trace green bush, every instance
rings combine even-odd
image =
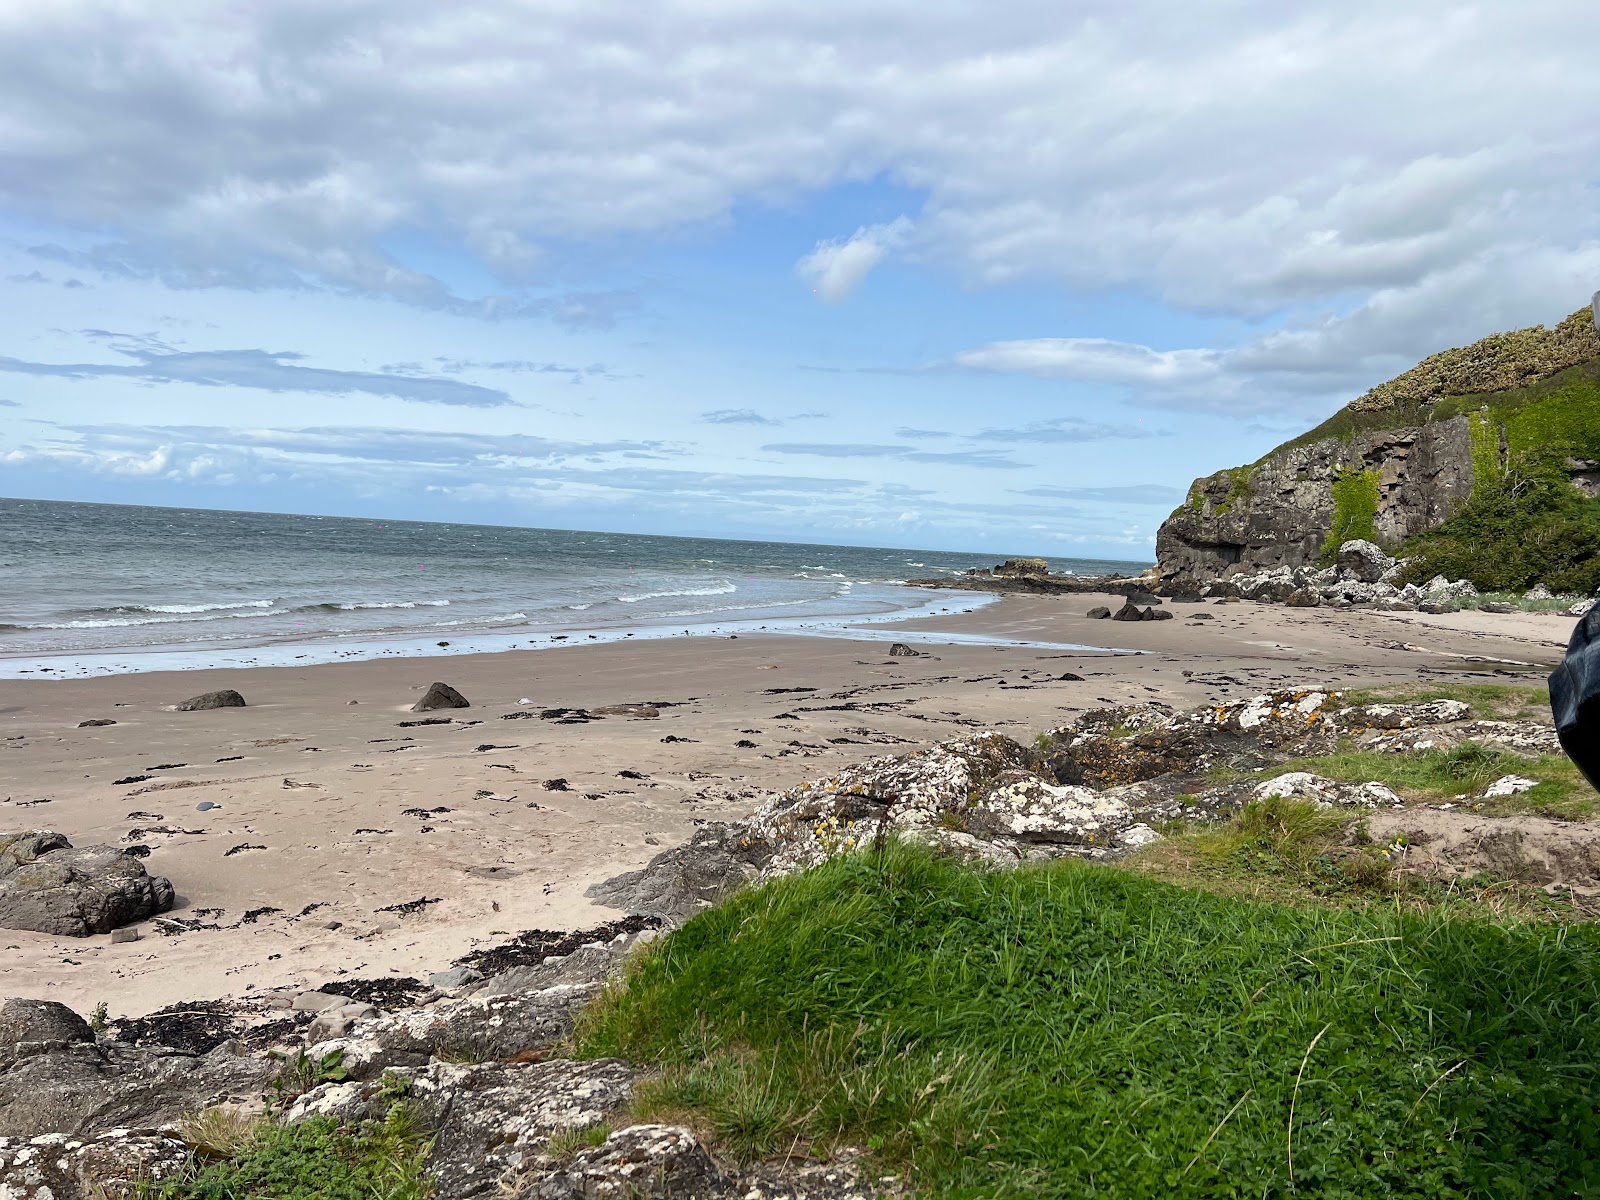
[[[865,1143],[935,1197],[1119,1197],[1522,1198],[1600,1194],[1600,1096],[1593,1048],[1600,1037],[1600,929],[1407,914],[1381,903],[1356,910],[1306,909],[1203,894],[1122,870],[1072,862],[1002,873],[978,872],[893,843],[882,853],[836,859],[807,874],[746,891],[654,945],[627,982],[590,1013],[579,1037],[585,1055],[623,1055],[663,1070],[647,1099],[657,1112],[685,1115],[745,1155]]]
[[[1413,558],[1403,576],[1404,581],[1422,583],[1436,575],[1470,581],[1483,590],[1519,592],[1541,581],[1556,591],[1589,595],[1600,587],[1600,500],[1585,497],[1574,488],[1560,462],[1522,454],[1503,473],[1479,480],[1470,499],[1448,520],[1435,529],[1409,541],[1402,552]]]

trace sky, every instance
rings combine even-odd
[[[1430,353],[1498,330],[1560,320],[1600,288],[1600,9],[1592,0],[1023,1],[1019,0],[458,0],[0,0],[0,496],[1149,560],[1156,528],[1195,477],[1253,459]]]

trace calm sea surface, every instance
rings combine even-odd
[[[0,659],[65,654],[370,643],[422,637],[461,638],[485,634],[575,634],[757,619],[781,622],[895,613],[927,606],[929,592],[898,586],[906,578],[956,574],[997,561],[994,555],[581,532],[448,524],[0,499]],[[1147,563],[1052,558],[1052,569],[1082,574],[1135,573]]]

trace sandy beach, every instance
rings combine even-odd
[[[1124,654],[1039,647],[916,643],[923,657],[889,657],[887,643],[782,634],[584,645],[545,650],[226,671],[157,672],[86,679],[0,680],[0,829],[55,828],[77,844],[148,845],[147,868],[172,879],[180,899],[166,920],[143,921],[136,943],[0,931],[0,996],[31,996],[133,1016],[189,999],[247,995],[260,987],[438,971],[462,954],[528,928],[578,929],[618,915],[585,899],[585,889],[687,838],[697,822],[742,817],[766,794],[877,753],[900,752],[981,727],[1025,738],[1100,706],[1154,700],[1181,706],[1291,686],[1350,687],[1449,679],[1539,678],[1557,663],[1575,620],[1559,615],[1302,610],[1249,603],[1172,605],[1173,621],[1117,624],[1083,617],[1088,608],[1120,597],[1008,597],[985,610],[908,622],[906,631],[1111,646],[1144,653]],[[447,723],[418,725],[410,707],[435,678],[460,689],[473,707],[430,715]],[[240,690],[249,707],[202,712],[171,711],[184,698],[223,686]],[[572,724],[543,711],[654,704],[655,718],[619,713]]]

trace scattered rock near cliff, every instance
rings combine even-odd
[[[223,708],[246,707],[246,702],[238,691],[231,689],[220,689],[192,697],[176,705],[176,711],[202,711]]]
[[[426,712],[444,709],[456,709],[470,707],[470,703],[455,689],[447,684],[437,681],[430,684],[423,696],[412,707],[412,712]]]
[[[45,830],[0,835],[0,927],[75,937],[99,934],[172,908],[175,898],[171,882],[162,877],[149,875],[140,860],[115,847],[100,845],[74,848],[63,834]]]

